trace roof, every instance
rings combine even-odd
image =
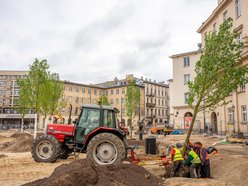
[[[201,33],[204,28],[214,19],[215,19],[221,10],[229,4],[227,3],[229,3],[233,0],[222,0],[215,9],[212,13],[207,19],[205,22],[203,22],[201,26],[200,25],[200,29],[199,27],[197,31],[199,33]]]
[[[179,57],[186,56],[194,54],[197,54],[202,52],[202,50],[195,50],[197,51],[192,51],[184,53],[176,54],[169,57],[171,58],[175,58]]]
[[[115,109],[111,106],[104,105],[90,104],[82,104],[81,107],[91,108],[102,109],[110,110],[114,110]]]

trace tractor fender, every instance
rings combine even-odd
[[[105,127],[101,127],[97,128],[89,133],[88,134],[86,137],[85,141],[84,142],[84,148],[86,151],[87,147],[87,146],[92,138],[97,135],[101,133],[111,133],[115,135],[121,139],[123,141],[127,140],[126,139],[126,134],[123,130],[111,128]]]

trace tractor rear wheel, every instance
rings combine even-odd
[[[33,158],[36,162],[54,162],[57,160],[59,153],[61,150],[61,146],[57,139],[53,136],[50,135],[46,136],[42,136],[36,140],[33,144],[31,153]]]
[[[119,163],[123,161],[126,157],[126,151],[124,142],[117,136],[113,134],[109,133],[100,133],[92,138],[88,145],[87,150],[87,158],[88,158],[93,161],[96,165],[106,165]]]

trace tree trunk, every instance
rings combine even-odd
[[[187,136],[185,140],[185,141],[182,151],[182,155],[184,156],[186,149],[187,144],[188,146],[189,141],[193,128],[196,118],[198,112],[198,108],[197,106],[194,110],[194,113],[190,127],[188,131]]]
[[[23,131],[24,123],[24,116],[22,116],[21,123],[21,133],[25,132]]]
[[[129,120],[131,120],[130,123],[130,137],[132,140],[132,128],[133,126],[132,119]]]

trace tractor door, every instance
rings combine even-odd
[[[85,140],[85,136],[86,138],[87,134],[100,126],[100,111],[99,109],[89,108],[83,108],[81,113],[80,118],[77,124],[77,126],[75,132],[75,141],[78,143],[83,143]]]
[[[104,110],[103,115],[103,126],[111,128],[116,128],[116,125],[115,114],[113,110]]]

